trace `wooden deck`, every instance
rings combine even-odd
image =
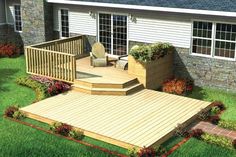
[[[143,89],[143,84],[139,83],[138,79],[135,76],[129,75],[127,70],[124,70],[116,68],[111,64],[106,67],[94,67],[90,66],[90,60],[89,56],[84,58],[78,59],[76,62],[77,75],[77,79],[76,79],[74,84],[73,89],[77,91],[82,92],[89,94],[102,95],[127,95]]]
[[[129,75],[127,70],[124,70],[116,68],[111,64],[106,67],[94,67],[90,66],[90,57],[87,57],[79,59],[76,61],[77,79],[77,80],[86,81],[86,82],[95,83],[108,83],[108,82],[112,84],[121,84],[134,79],[137,77],[130,75]]]
[[[20,109],[27,114],[28,117],[44,122],[51,123],[56,121],[69,124],[73,126],[84,130],[85,135],[126,148],[129,148],[135,146],[139,148],[146,146],[146,148],[155,144],[160,144],[169,138],[173,133],[173,132],[179,124],[186,124],[192,121],[201,110],[209,107],[210,103],[189,98],[188,98],[145,89],[134,94],[126,96],[109,96],[93,95],[77,92],[70,92],[46,99],[42,101]]]

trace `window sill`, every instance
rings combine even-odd
[[[231,59],[233,58],[218,57],[217,56],[213,57],[210,55],[206,55],[200,54],[190,53],[191,56],[195,56],[207,58],[216,59],[221,60],[232,61],[236,61],[236,59],[235,58]]]

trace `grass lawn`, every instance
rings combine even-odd
[[[236,115],[236,94],[234,93],[227,92],[220,90],[213,89],[207,88],[205,88],[195,87],[193,91],[188,97],[194,98],[202,100],[211,101],[215,101],[215,100],[223,102],[227,108],[226,110],[221,117],[224,120],[228,120],[235,121],[236,123],[236,118],[235,113]]]
[[[2,116],[6,107],[15,104],[22,106],[28,105],[34,101],[35,97],[34,91],[30,89],[25,87],[19,86],[14,82],[16,77],[26,75],[25,70],[25,61],[23,56],[12,59],[4,58],[0,58],[0,115],[1,113],[0,122],[0,157],[26,157],[24,156],[33,157],[48,156],[52,157],[57,156],[68,157],[90,157],[94,156],[99,157],[105,157],[109,155],[100,151],[86,146],[51,135],[45,133],[23,125],[4,119]],[[120,152],[126,152],[121,148],[113,147],[111,148],[117,150]],[[92,141],[92,139],[86,139],[87,141],[91,141],[95,143],[99,143],[96,141]],[[107,145],[103,143],[104,147],[112,147],[108,145]]]

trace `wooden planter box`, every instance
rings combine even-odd
[[[144,84],[143,85],[148,89],[157,89],[162,86],[163,81],[164,81],[172,76],[173,76],[173,54],[170,54],[166,56],[155,61],[150,62],[146,63],[142,63],[134,59],[133,56],[129,55],[128,58],[128,73],[138,78],[139,82]]]

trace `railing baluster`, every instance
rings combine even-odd
[[[27,46],[25,49],[26,61],[26,68],[28,73],[42,75],[47,76],[52,78],[69,82],[73,82],[76,77],[76,56],[83,54],[84,45],[84,38],[81,36],[77,37],[75,37],[47,42],[40,44],[31,46]]]

